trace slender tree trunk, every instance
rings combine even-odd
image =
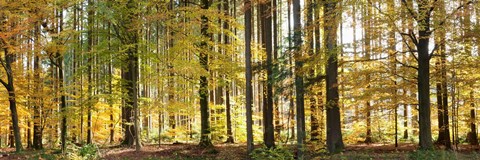
[[[260,9],[260,13],[262,21],[262,42],[266,50],[266,56],[267,54],[266,61],[267,71],[266,90],[263,92],[266,92],[264,99],[265,99],[263,107],[263,116],[264,114],[263,120],[265,129],[264,132],[264,139],[265,145],[269,148],[275,147],[274,138],[273,112],[273,85],[274,81],[273,76],[273,65],[272,58],[273,60],[272,26],[271,2],[271,0],[267,0],[266,2],[262,3]]]
[[[230,95],[230,85],[228,85],[224,88],[226,88],[226,94],[225,92],[226,98],[226,113],[227,129],[227,133],[228,139],[227,137],[226,143],[234,143],[234,141],[232,129],[231,112]]]
[[[409,135],[408,134],[408,105],[404,104],[403,106],[404,110],[403,115],[404,124],[403,122],[404,130],[403,139],[406,139],[404,140],[408,139]]]
[[[226,143],[234,143],[234,141],[232,129],[231,112],[230,95],[230,89],[231,83],[227,81],[227,85],[225,87],[225,95],[226,113],[227,133],[228,139],[227,137]],[[223,2],[224,8],[224,12],[226,16],[229,16],[230,14],[229,0],[224,0],[224,4]],[[224,42],[228,47],[230,44],[230,37],[227,35],[229,34],[224,33]],[[230,30],[229,24],[226,20],[223,24],[223,29],[226,31]]]
[[[470,84],[470,89],[472,89],[469,96],[470,102],[470,112],[469,121],[468,121],[470,130],[467,135],[467,141],[472,145],[477,145],[479,144],[478,139],[476,125],[476,114],[475,101],[474,90],[473,92],[474,87],[473,84]],[[474,56],[472,54],[472,49],[474,45],[472,41],[473,41],[471,36],[473,35],[473,34],[470,28],[471,28],[471,11],[467,6],[464,10],[463,19],[463,27],[462,27],[464,31],[463,36],[464,36],[463,41],[465,45],[465,50],[466,54]],[[463,0],[464,3],[468,2],[468,0]]]
[[[66,148],[67,128],[67,110],[66,93],[64,87],[65,84],[64,79],[64,72],[63,68],[64,66],[63,61],[63,57],[60,52],[61,51],[56,51],[56,60],[57,58],[56,64],[58,75],[58,84],[59,82],[58,91],[59,89],[61,95],[60,98],[60,102],[61,122],[61,137],[60,135],[61,143],[61,147],[62,153],[65,153]],[[63,9],[61,9],[56,13],[59,15],[55,16],[59,18],[57,21],[59,27],[58,28],[57,34],[60,34],[63,30]],[[57,42],[59,46],[63,44],[59,43],[61,42]]]
[[[436,84],[437,94],[437,105],[439,134],[438,135],[437,143],[443,145],[448,149],[452,149],[451,146],[450,133],[449,129],[448,106],[447,77],[446,72],[446,44],[443,42],[446,37],[444,30],[439,30],[436,34],[435,38],[435,42],[439,47],[436,52],[440,55],[440,57],[436,64],[436,68],[439,72],[438,76],[440,77]],[[445,8],[445,4],[444,0],[440,0],[437,4],[438,8],[438,12],[441,16],[436,16],[440,19],[444,19],[446,13]]]
[[[395,37],[395,33],[394,24],[390,23],[389,24],[389,36],[387,42],[388,40],[389,54],[389,60],[391,71],[391,77],[396,77],[397,71],[396,62],[396,50]],[[395,142],[395,147],[398,147],[398,113],[397,86],[398,88],[397,83],[396,78],[395,78],[392,81],[391,93],[394,112],[394,116]],[[386,3],[388,3],[388,9],[390,13],[395,13],[395,4],[394,0],[390,0]]]
[[[314,35],[318,28],[319,27],[314,27],[313,18],[314,10],[316,7],[313,1],[314,0],[308,0],[307,3],[307,22],[306,26],[309,28],[313,28],[311,30],[307,30],[307,42],[309,46],[307,50],[308,55],[314,57],[314,56],[319,53],[314,51],[315,47],[316,40],[314,39]],[[311,114],[310,117],[311,121],[311,125],[310,127],[311,129],[310,134],[311,138],[309,139],[313,142],[317,142],[319,140],[318,135],[319,137],[319,130],[318,111],[317,98],[316,91],[312,89],[309,96],[310,102],[310,110]],[[315,77],[315,66],[308,70],[310,71],[309,76],[311,77]],[[313,84],[310,86],[314,86]]]
[[[34,109],[33,119],[34,123],[33,124],[34,128],[33,137],[33,148],[36,149],[42,149],[43,147],[42,139],[43,135],[42,119],[41,114],[42,107],[40,101],[39,94],[35,95],[35,102],[33,107]],[[34,65],[34,73],[35,89],[36,93],[40,93],[42,89],[42,83],[40,79],[41,66],[40,63],[41,59],[40,58],[40,43],[36,42],[35,46]],[[40,28],[39,23],[35,28],[35,39],[36,41],[40,41]]]
[[[250,155],[254,148],[253,139],[253,131],[252,126],[253,122],[252,117],[252,103],[253,98],[252,81],[252,73],[251,58],[252,58],[251,54],[252,24],[251,20],[252,20],[252,4],[250,0],[246,0],[244,1],[245,11],[245,16],[244,20],[245,26],[245,66],[246,90],[245,96],[246,96],[246,107],[247,141],[247,154]]]
[[[315,131],[317,135],[312,135],[312,137],[317,137],[318,141],[323,140],[324,140],[324,138],[323,134],[325,129],[324,116],[324,100],[323,87],[320,87],[323,89],[321,89],[315,93],[317,99],[316,103],[317,103],[315,110],[311,111],[316,115],[315,120],[313,117],[312,119],[312,132]],[[320,32],[322,27],[320,15],[321,9],[320,0],[316,0],[314,1],[315,5],[315,20],[318,24],[315,28],[315,54],[318,56],[322,56],[321,53],[322,48],[321,45],[321,37]],[[323,85],[323,82],[318,85],[319,86]],[[324,72],[320,73],[324,75]]]
[[[87,32],[87,48],[89,53],[88,56],[88,60],[87,64],[88,68],[87,71],[88,91],[87,116],[87,144],[91,144],[92,142],[93,135],[92,134],[92,115],[93,97],[93,75],[92,71],[93,59],[93,49],[94,39],[93,35],[94,25],[94,17],[95,13],[94,6],[94,1],[92,0],[88,0],[88,4],[87,19],[88,23],[87,24],[88,31]]]
[[[365,48],[364,52],[365,54],[365,58],[368,62],[370,59],[371,53],[373,48],[371,43],[372,43],[373,36],[371,35],[372,33],[371,26],[372,28],[371,22],[373,18],[372,14],[372,10],[371,7],[367,7],[369,8],[364,8],[363,15],[363,19],[364,39]],[[371,119],[372,107],[370,101],[371,100],[367,98],[366,103],[366,133],[366,137],[364,141],[365,143],[370,144],[368,143],[373,143],[372,135],[372,131]],[[370,82],[371,77],[369,73],[367,73],[366,78],[366,82],[370,83]],[[370,89],[370,84],[368,84],[366,88],[367,91],[371,90]]]
[[[114,110],[113,105],[114,101],[113,97],[110,97],[108,101],[109,101],[110,115],[109,114],[110,118],[110,143],[114,143],[115,139],[114,140],[115,132],[114,115],[113,108]],[[109,56],[110,61],[109,59],[108,64],[108,80],[109,78],[108,85],[108,91],[110,96],[113,96],[113,85],[112,83],[114,74],[113,71],[113,66],[112,59],[113,61],[113,56],[111,53]],[[111,23],[108,23],[108,41],[108,48],[109,50],[113,49],[111,47]]]
[[[278,60],[278,31],[277,12],[278,12],[277,7],[277,0],[273,0],[272,2],[272,6],[271,10],[272,10],[273,30],[273,62],[274,62]],[[282,128],[281,123],[279,106],[280,100],[277,95],[277,97],[273,95],[272,95],[274,99],[273,102],[274,117],[272,118],[274,119],[275,133],[274,137],[280,137]],[[279,66],[274,63],[272,63],[273,67],[277,67]],[[275,88],[272,89],[275,90]],[[274,90],[273,93],[275,93]]]
[[[305,128],[305,124],[304,101],[304,87],[303,76],[301,72],[303,68],[303,64],[301,48],[303,42],[301,37],[302,33],[300,0],[293,0],[293,10],[294,30],[294,34],[293,39],[296,47],[294,52],[295,60],[295,80],[296,102],[296,109],[297,115],[296,113],[297,129],[297,159],[304,159],[304,152]]]

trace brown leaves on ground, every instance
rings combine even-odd
[[[200,147],[195,144],[178,144],[174,145],[148,145],[143,147],[141,151],[136,152],[134,148],[124,148],[102,149],[102,157],[108,160],[127,159],[186,159],[220,159],[237,160],[241,160],[246,158],[246,149],[245,145],[235,144],[218,144],[211,148],[204,148]]]

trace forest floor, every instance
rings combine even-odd
[[[234,160],[242,160],[247,158],[245,144],[215,144],[214,149],[206,149],[198,147],[196,144],[164,144],[160,145],[145,145],[140,152],[136,152],[134,148],[130,148],[114,146],[100,149],[99,159],[114,160],[168,160],[166,159],[189,160],[215,159]],[[396,148],[393,144],[362,144],[348,145],[342,153],[331,155],[322,150],[318,151],[309,150],[316,147],[311,145],[307,145],[308,150],[305,159],[336,159],[341,160],[346,159],[350,160],[363,159],[430,159],[436,160],[451,159],[480,159],[480,154],[478,146],[474,148],[468,145],[459,145],[455,152],[450,152],[438,150],[425,153],[421,153],[415,152],[416,148],[416,144],[411,144],[405,143]],[[5,149],[0,149],[0,159],[62,159],[60,153],[56,150],[29,151],[25,151],[21,153],[14,153],[12,149]],[[290,145],[285,148],[294,152],[295,145]]]

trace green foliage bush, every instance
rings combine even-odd
[[[249,155],[255,160],[294,160],[294,155],[291,151],[286,148],[280,147],[282,146],[278,146],[275,148],[270,148],[264,147],[253,150],[253,152]]]
[[[79,155],[85,159],[98,159],[100,157],[99,153],[99,149],[96,145],[92,144],[88,144],[86,145],[85,145],[78,150]]]
[[[413,152],[409,153],[408,158],[414,160],[453,160],[457,159],[454,153],[450,151],[440,150],[420,150]]]

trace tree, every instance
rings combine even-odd
[[[17,18],[21,18],[14,14],[22,12],[18,9],[17,9],[16,3],[10,3],[10,7],[0,10],[0,25],[1,23],[0,32],[5,36],[1,38],[0,43],[1,54],[3,55],[0,63],[6,75],[7,81],[0,77],[0,83],[5,87],[8,92],[8,97],[9,105],[11,120],[15,142],[15,147],[17,153],[23,150],[21,138],[17,108],[16,103],[16,99],[14,83],[14,77],[12,69],[12,64],[15,60],[15,47],[17,43],[17,39],[16,38],[18,34],[16,30],[18,26],[17,22],[13,21]],[[9,15],[8,12],[14,13]],[[18,3],[19,6],[22,3]]]
[[[372,26],[373,16],[371,7],[367,7],[363,9],[363,15],[362,15],[364,34],[364,48],[365,57],[366,61],[369,61],[371,56],[372,49],[373,44],[370,44],[373,42],[373,38],[372,34],[374,34],[372,31]],[[368,97],[365,104],[366,108],[366,137],[364,141],[364,142],[368,144],[373,142],[372,137],[372,118],[371,114],[372,112],[371,97]],[[366,83],[371,81],[371,76],[368,72],[365,79]],[[365,89],[370,90],[371,86],[369,83]]]
[[[439,131],[438,136],[437,143],[445,146],[447,149],[451,149],[450,133],[449,129],[448,98],[447,84],[446,53],[446,45],[444,41],[446,38],[445,29],[440,29],[435,36],[435,45],[439,46],[436,52],[440,57],[436,63],[437,77],[441,80],[437,80],[436,86],[437,92],[437,101],[438,123]],[[435,17],[439,20],[445,19],[446,12],[445,9],[445,1],[441,0],[438,3],[437,11],[439,14]]]
[[[303,62],[301,49],[302,43],[302,31],[301,23],[300,0],[293,0],[293,8],[294,30],[294,35],[293,39],[296,47],[294,52],[295,62],[295,81],[296,101],[296,105],[297,137],[297,156],[300,160],[304,158],[303,152],[304,148],[303,148],[305,137],[305,122],[304,99],[304,87],[303,76],[301,73],[303,66]]]
[[[251,46],[252,24],[251,20],[252,20],[252,9],[251,1],[249,0],[245,0],[244,2],[245,12],[245,16],[244,20],[245,26],[245,67],[246,89],[245,93],[246,99],[246,101],[245,106],[246,110],[247,144],[247,154],[249,155],[253,150],[253,131],[252,126],[253,122],[252,117],[252,106],[253,100],[252,79],[251,50]]]
[[[227,129],[227,133],[228,139],[227,137],[226,143],[234,143],[232,128],[231,108],[230,97],[230,82],[227,82],[227,84],[225,87],[225,94],[226,112]],[[229,24],[227,21],[224,21],[223,24],[223,29],[225,30],[223,34],[224,34],[224,44],[228,46],[229,44],[230,46],[230,38],[226,32],[230,29]],[[228,0],[224,0],[223,4],[225,15],[228,16],[230,15],[230,11],[229,2]]]
[[[87,144],[91,144],[92,142],[93,135],[92,130],[92,108],[94,104],[93,97],[94,99],[93,92],[93,81],[94,83],[92,69],[93,62],[94,56],[93,58],[94,37],[93,33],[94,31],[94,27],[95,5],[93,0],[88,0],[88,4],[87,19],[88,23],[87,24],[87,49],[89,53],[88,56],[88,62],[87,67],[88,65],[87,74],[88,87],[87,91],[88,93],[88,97],[87,118]]]
[[[418,15],[411,15],[417,20],[418,36],[419,34],[418,41],[415,45],[418,51],[418,70],[417,77],[418,89],[419,111],[419,137],[420,149],[424,149],[424,150],[433,148],[431,134],[431,128],[430,105],[430,88],[429,90],[430,82],[430,68],[429,61],[430,63],[429,43],[429,39],[431,34],[430,25],[430,16],[431,16],[433,7],[428,7],[430,6],[429,1],[418,1]]]
[[[327,128],[327,148],[329,152],[334,153],[341,152],[344,146],[342,138],[341,126],[340,121],[339,99],[338,88],[338,81],[337,79],[338,75],[337,46],[337,42],[338,14],[339,11],[337,7],[338,2],[335,0],[329,0],[323,1],[324,9],[324,29],[325,35],[324,40],[326,44],[325,51],[327,59],[326,70],[326,96]]]
[[[208,97],[208,80],[205,74],[200,77],[200,87],[199,91],[200,99],[201,123],[201,134],[199,146],[205,147],[209,147],[213,146],[210,136],[210,125]],[[200,46],[203,50],[200,52],[200,56],[199,60],[202,67],[205,71],[209,72],[208,63],[208,55],[209,47],[205,41],[200,42]],[[209,26],[209,20],[207,15],[202,15],[201,20],[201,33],[204,38],[211,39],[211,33],[208,32]],[[208,10],[211,4],[211,0],[201,0],[201,9]]]
[[[123,1],[124,4],[118,2],[113,6],[116,12],[121,13],[114,22],[115,22],[113,26],[116,36],[120,41],[124,48],[126,56],[124,60],[126,67],[122,68],[124,71],[122,77],[125,81],[125,86],[127,93],[127,98],[125,98],[125,105],[122,111],[123,118],[125,125],[124,136],[124,144],[131,146],[135,145],[136,151],[140,151],[141,147],[138,118],[139,117],[138,100],[138,60],[139,49],[138,48],[140,25],[138,21],[140,14],[138,10],[139,6],[138,3],[133,0]]]
[[[476,126],[476,107],[474,102],[475,96],[474,98],[473,84],[470,84],[470,88],[473,90],[469,92],[470,110],[469,122],[470,130],[467,135],[467,141],[472,145],[479,145]],[[462,22],[464,34],[463,32],[463,42],[465,46],[465,51],[467,55],[472,55],[472,49],[474,45],[473,45],[471,25],[471,9],[467,6],[463,11],[463,20]],[[447,117],[446,121],[447,125],[447,129],[448,128],[448,111],[446,116],[443,117]],[[468,0],[463,0],[463,3],[468,3]]]
[[[43,127],[41,114],[42,112],[42,106],[41,99],[38,94],[36,94],[34,97],[35,102],[33,108],[34,111],[33,116],[33,127],[34,125],[33,132],[33,148],[36,149],[42,149],[43,147],[42,139],[43,137]],[[41,51],[40,36],[41,32],[40,27],[41,27],[39,23],[37,23],[34,27],[35,46],[34,57],[34,81],[36,85],[35,86],[35,92],[38,93],[42,92],[43,83],[40,78],[40,74],[42,70],[40,63],[41,59]]]
[[[265,129],[264,130],[264,141],[267,148],[271,148],[275,146],[274,139],[273,111],[273,85],[274,81],[273,76],[273,65],[272,61],[273,57],[272,28],[272,19],[271,4],[271,0],[268,0],[260,5],[260,11],[262,23],[262,41],[263,45],[266,49],[266,63],[267,73],[266,88],[266,93],[265,97],[266,103],[264,101],[263,110],[263,120]]]

